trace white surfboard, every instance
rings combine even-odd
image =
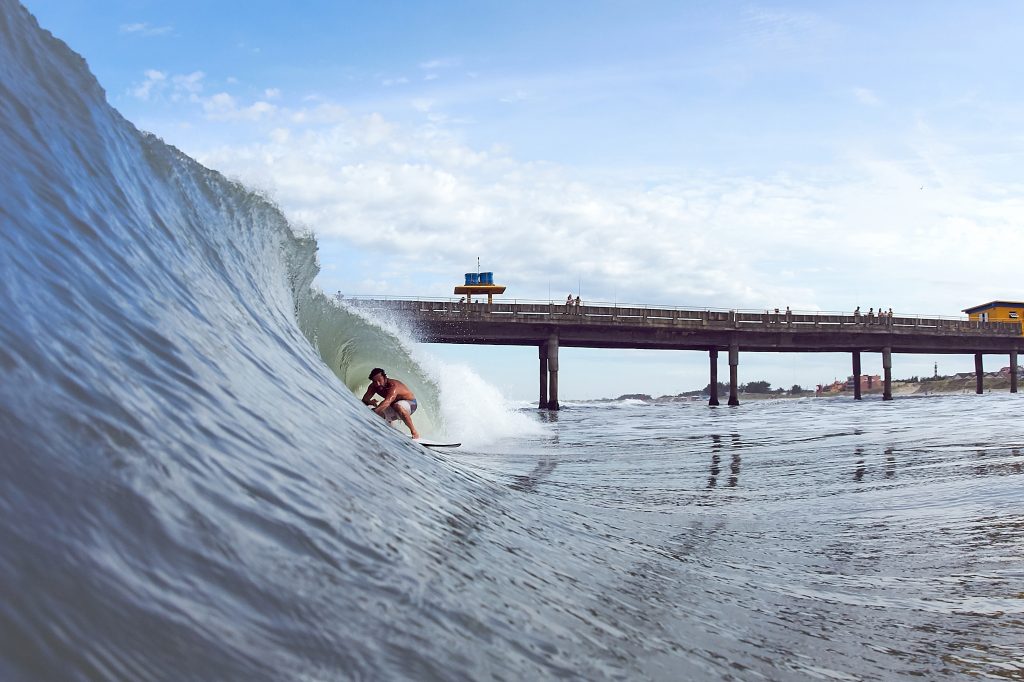
[[[456,448],[461,446],[461,442],[453,442],[445,443],[422,439],[414,442],[417,442],[421,445],[428,448]]]

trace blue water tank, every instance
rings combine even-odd
[[[477,285],[479,282],[479,273],[465,273],[465,285]]]
[[[484,272],[480,274],[480,284],[493,285],[494,281],[493,280],[493,272]]]

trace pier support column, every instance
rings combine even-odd
[[[549,400],[547,406],[549,410],[559,410],[558,395],[558,335],[552,334],[548,340],[547,345],[549,380]]]
[[[883,378],[883,400],[887,401],[892,400],[891,385],[891,350],[889,347],[885,347],[882,352],[883,368],[884,377]]]
[[[732,344],[729,349],[730,383],[730,393],[728,401],[729,406],[739,406],[738,395],[738,345]]]
[[[862,370],[861,369],[861,358],[859,350],[852,353],[852,364],[854,380],[854,400],[862,400],[861,391],[861,383],[860,379]]]
[[[1018,354],[1017,350],[1010,351],[1010,393],[1018,393]]]
[[[538,348],[539,362],[539,409],[546,409],[548,401],[548,356],[547,341],[540,344]]]
[[[984,377],[982,354],[976,352],[975,357],[976,389],[976,394],[982,394],[984,391],[983,381]]]
[[[709,349],[710,368],[709,399],[709,406],[719,406],[718,387],[718,349]]]

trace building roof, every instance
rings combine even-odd
[[[1000,306],[1005,306],[1024,307],[1024,302],[1014,301],[992,301],[987,303],[964,309],[961,311],[969,314]]]

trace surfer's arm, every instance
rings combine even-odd
[[[375,408],[378,413],[383,414],[383,411],[392,405],[398,397],[398,385],[393,385],[388,390],[382,401]]]
[[[362,402],[367,405],[374,406],[374,408],[377,404],[377,401],[373,397],[375,392],[372,383],[371,385],[364,394],[362,398]]]

